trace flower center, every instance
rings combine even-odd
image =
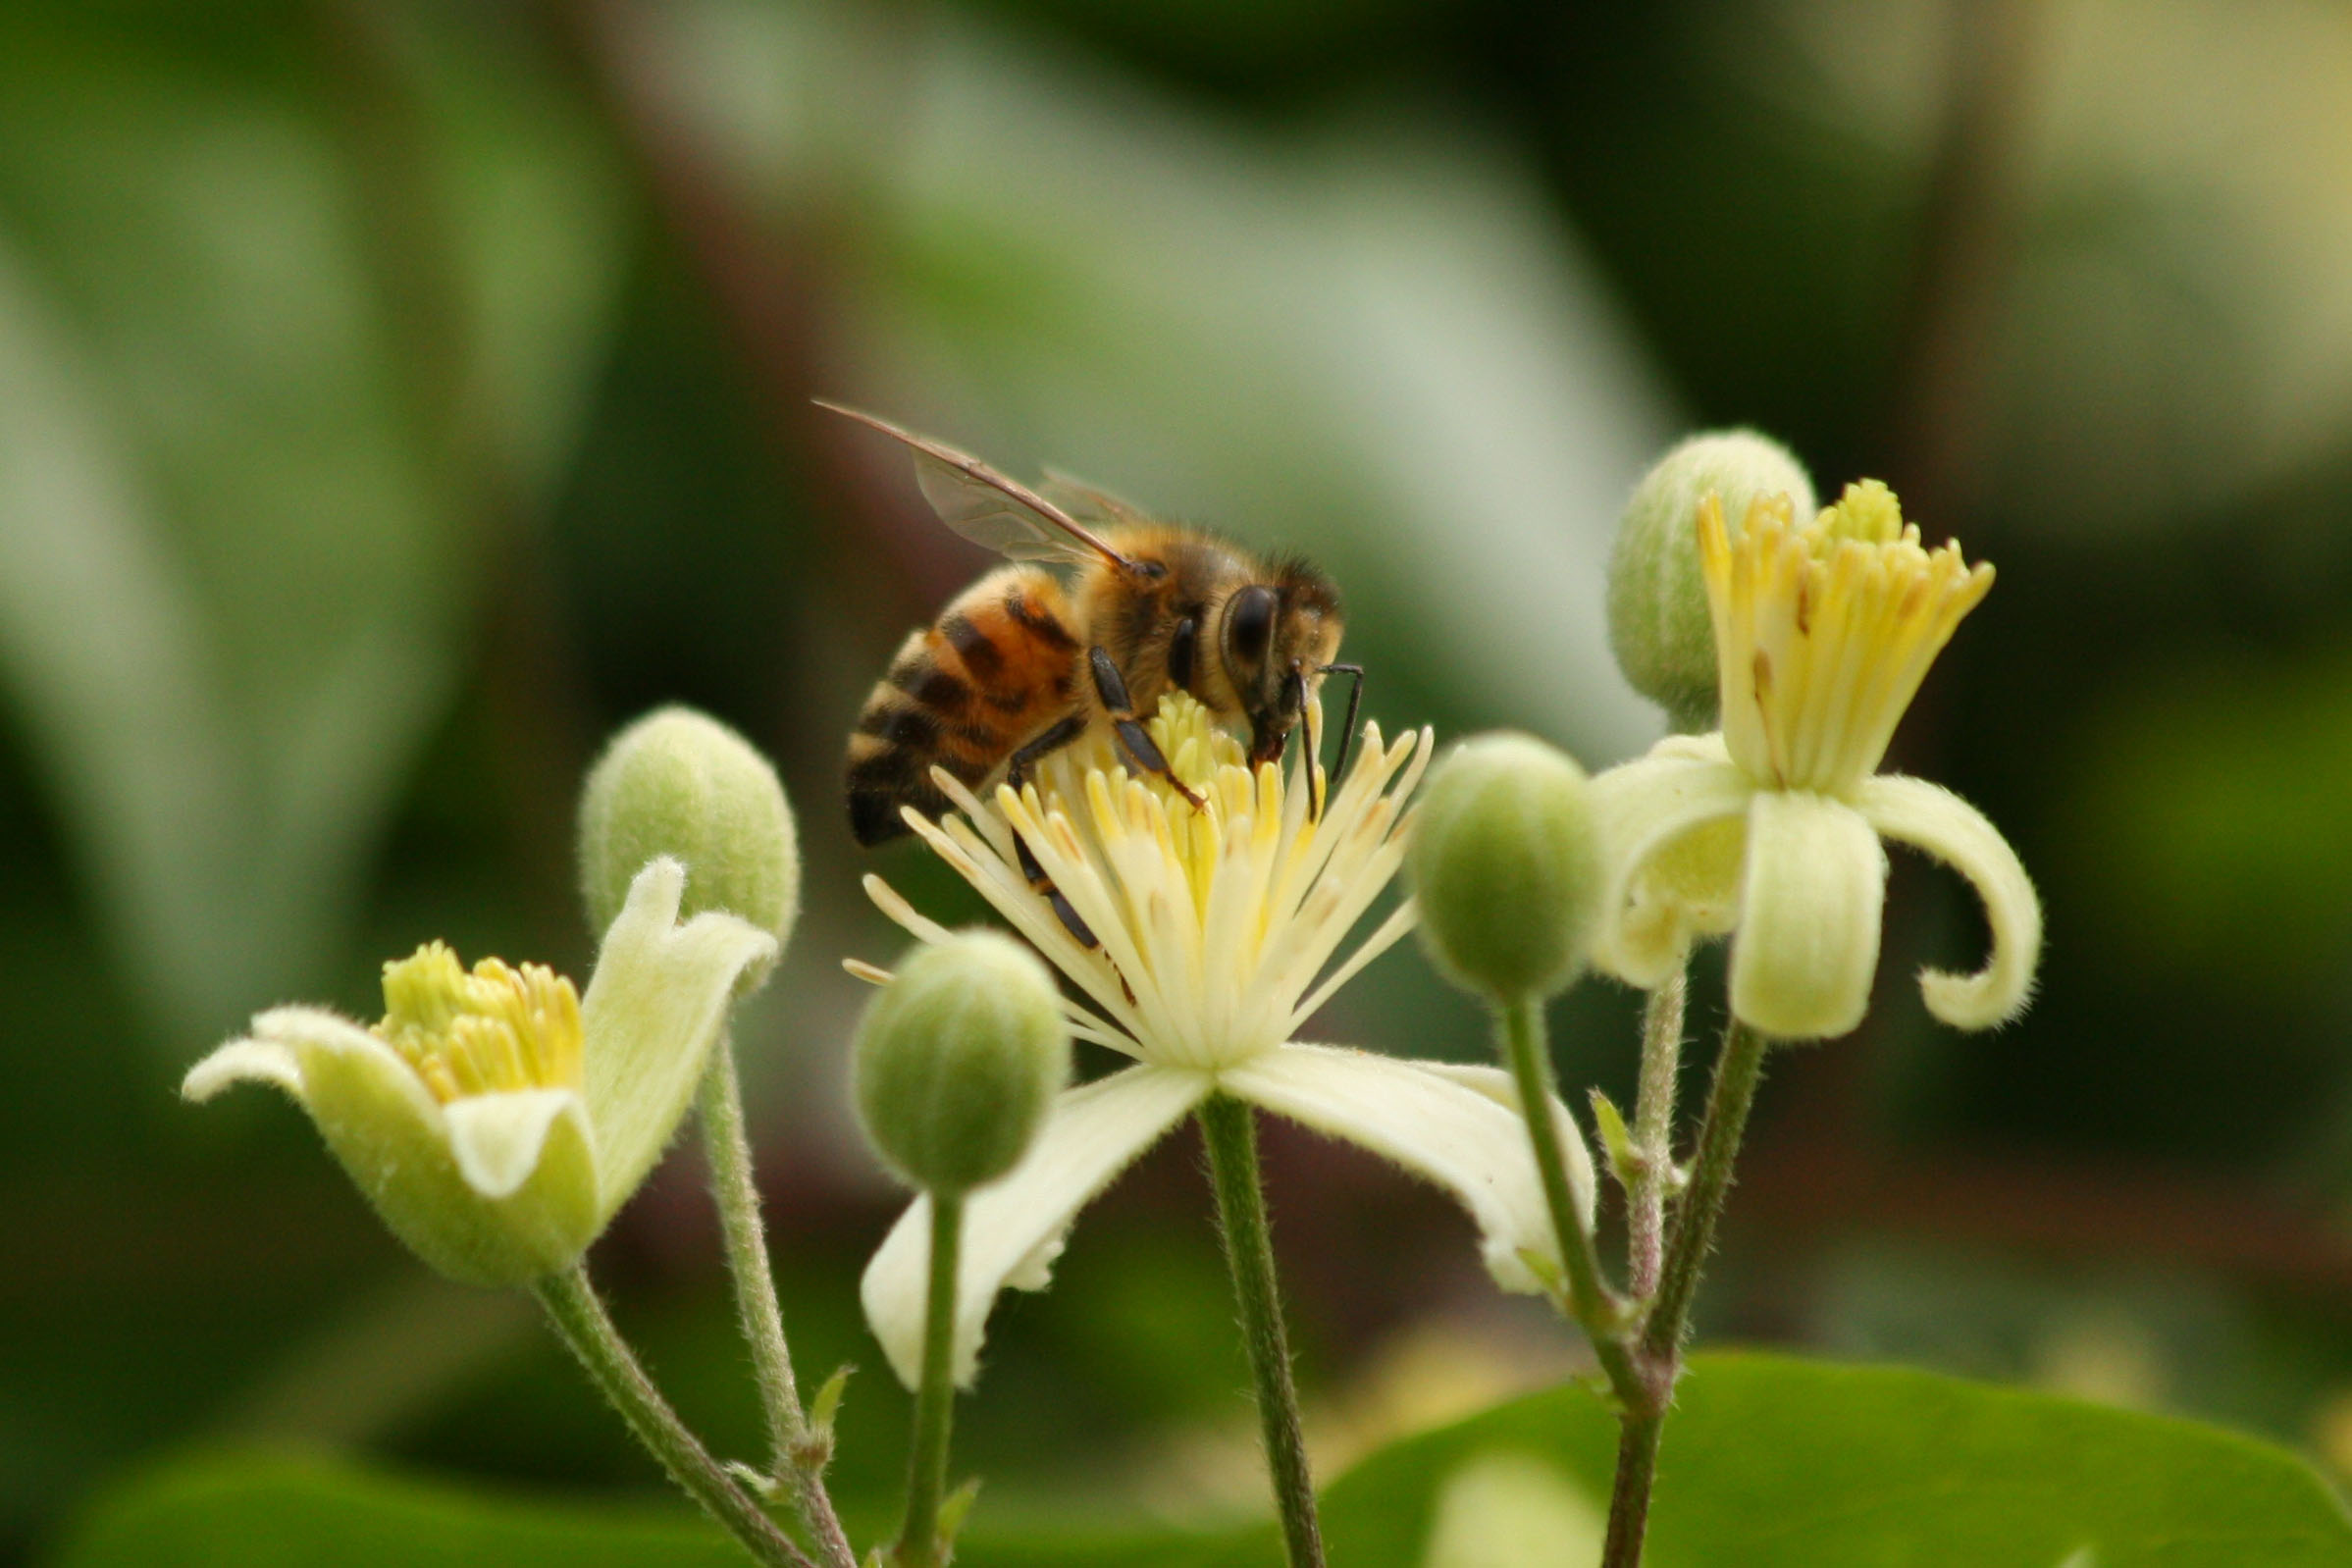
[[[577,1086],[581,1080],[582,1028],[578,996],[571,981],[543,965],[525,964],[518,969],[495,958],[482,959],[469,973],[448,947],[435,940],[407,959],[386,963],[383,977],[387,1016],[372,1030],[401,1055],[440,1103],[494,1092]]]
[[[1953,630],[1988,592],[1995,574],[1989,564],[1966,565],[1956,543],[1925,549],[1916,525],[1904,523],[1895,495],[1878,481],[1862,481],[1810,522],[1796,524],[1785,496],[1752,502],[1738,541],[1730,540],[1718,498],[1708,495],[1698,514],[1699,545],[1716,641],[1724,741],[1734,761],[1763,787],[1848,795],[1876,769],[1897,725]]]

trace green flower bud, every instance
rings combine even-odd
[[[1407,852],[1424,944],[1440,968],[1467,987],[1499,1001],[1557,993],[1580,974],[1599,913],[1601,868],[1586,775],[1572,758],[1533,737],[1503,731],[1462,743],[1432,771]]]
[[[854,1046],[855,1095],[862,1126],[881,1158],[909,1183],[923,1190],[960,1193],[1005,1176],[1027,1150],[1071,1070],[1070,1034],[1053,981],[1041,962],[1019,943],[992,931],[968,931],[918,948],[867,1008]]]
[[[604,931],[624,905],[633,880],[649,862],[663,855],[674,858],[688,868],[683,915],[716,911],[734,915],[786,942],[799,911],[800,862],[795,822],[776,773],[768,761],[734,730],[695,710],[673,706],[647,715],[619,732],[588,776],[580,806],[579,844],[583,895],[595,929]]]
[[[1696,519],[1699,501],[1713,492],[1735,539],[1752,501],[1786,495],[1796,520],[1809,521],[1816,509],[1813,486],[1803,466],[1782,445],[1750,430],[1693,436],[1670,450],[1635,488],[1620,524],[1609,566],[1607,603],[1610,642],[1621,669],[1633,688],[1664,707],[1676,730],[1695,732],[1713,728],[1718,705],[1716,653],[1705,587],[1698,556]]]

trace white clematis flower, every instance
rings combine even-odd
[[[371,1028],[319,1007],[281,1007],[255,1017],[250,1036],[224,1045],[190,1069],[182,1085],[185,1098],[204,1102],[235,1082],[259,1081],[283,1089],[310,1114],[331,1149],[392,1230],[428,1263],[454,1280],[490,1285],[521,1284],[572,1265],[652,1171],[683,1116],[730,1008],[739,975],[774,961],[776,938],[728,914],[708,913],[678,922],[687,874],[680,862],[663,857],[641,869],[605,936],[584,1000],[568,980],[543,966],[483,960],[470,972],[438,941],[385,967],[386,1019]]]
[[[1412,928],[1414,909],[1405,903],[1334,967],[1332,959],[1400,866],[1408,798],[1429,758],[1426,729],[1388,746],[1371,724],[1357,764],[1311,821],[1308,765],[1247,767],[1241,749],[1185,694],[1167,697],[1150,727],[1174,769],[1206,803],[1198,812],[1162,779],[1130,777],[1104,745],[1083,743],[1048,759],[1036,783],[984,804],[942,772],[933,775],[962,810],[935,823],[909,811],[914,828],[1049,960],[1092,1005],[1066,1001],[1073,1033],[1133,1058],[1135,1065],[1060,1095],[1035,1144],[1011,1174],[968,1197],[954,1322],[956,1379],[969,1385],[988,1311],[1002,1287],[1042,1288],[1077,1210],[1210,1094],[1220,1091],[1375,1151],[1450,1190],[1482,1228],[1484,1261],[1504,1288],[1535,1292],[1560,1274],[1557,1246],[1513,1089],[1500,1070],[1400,1060],[1290,1038],[1347,979]],[[928,1199],[915,1201],[867,1267],[862,1292],[868,1320],[903,1382],[918,1382],[929,1232]],[[1101,945],[1082,946],[1021,871],[1017,835]],[[926,943],[949,935],[873,876],[865,887],[884,913]],[[1590,1225],[1594,1187],[1585,1145],[1556,1100],[1578,1203]],[[884,972],[853,962],[852,972],[886,980]]]
[[[1956,868],[1978,889],[1993,932],[1989,963],[1974,975],[1926,970],[1920,980],[1929,1011],[1953,1026],[1980,1030],[2012,1019],[2028,1001],[2043,931],[2038,899],[2017,858],[1987,818],[1951,792],[1915,778],[1875,772],[1895,729],[1938,653],[1994,580],[1990,565],[1966,566],[1956,544],[1926,550],[1884,485],[1863,481],[1809,522],[1796,525],[1785,497],[1753,503],[1735,542],[1712,496],[1698,508],[1699,551],[1716,642],[1723,726],[1715,735],[1672,738],[1593,782],[1610,874],[1600,966],[1639,986],[1653,987],[1682,966],[1693,938],[1737,930],[1729,974],[1732,1013],[1767,1036],[1798,1040],[1845,1034],[1861,1021],[1877,962],[1887,863],[1881,838],[1913,845]]]

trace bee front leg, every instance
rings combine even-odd
[[[1172,767],[1145,726],[1138,720],[1125,681],[1105,649],[1098,646],[1089,650],[1089,667],[1098,697],[1107,710],[1122,747],[1143,771],[1159,776],[1196,810],[1205,810],[1205,801],[1174,774]]]
[[[1047,898],[1056,915],[1072,938],[1089,950],[1099,949],[1100,941],[1041,866],[1026,839],[1017,831],[1015,837],[1019,869],[1033,890]],[[1087,718],[1082,710],[1070,713],[1014,752],[1008,765],[1007,782],[1018,794],[1024,788],[1028,768],[1052,753],[1073,742],[1086,731]]]

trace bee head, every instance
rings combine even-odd
[[[1244,587],[1227,599],[1222,614],[1220,644],[1227,671],[1252,728],[1251,760],[1269,760],[1279,756],[1324,667],[1335,656],[1343,628],[1337,590],[1320,570],[1302,559],[1278,561],[1269,581]]]

